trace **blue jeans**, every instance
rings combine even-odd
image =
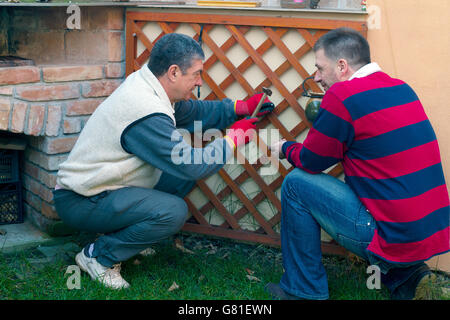
[[[417,262],[399,265],[385,261],[375,256],[366,250],[373,237],[376,224],[374,219],[347,184],[327,174],[312,175],[300,169],[295,169],[285,177],[282,187],[281,197],[282,207],[281,230],[281,244],[283,259],[283,266],[285,270],[280,282],[280,287],[290,294],[307,299],[329,299],[328,284],[326,272],[322,263],[321,242],[321,228],[346,249],[373,264],[378,265],[382,273],[381,280],[392,293],[397,292],[408,280],[419,273],[427,272],[428,268],[423,262]],[[406,297],[414,293],[408,292]],[[412,287],[410,291],[416,288]]]

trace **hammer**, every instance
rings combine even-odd
[[[255,117],[261,108],[262,105],[267,96],[271,96],[272,95],[272,91],[268,88],[262,87],[263,95],[256,108],[252,114],[251,116],[252,118]]]

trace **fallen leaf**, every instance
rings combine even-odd
[[[245,268],[246,272],[250,275],[253,275],[254,273],[254,271],[247,268]]]
[[[185,253],[194,254],[194,252],[184,247],[183,242],[182,244],[182,240],[177,238],[174,242],[175,242],[175,247],[181,251]]]
[[[231,253],[227,252],[221,257],[220,258],[220,259],[224,259],[228,257],[230,254]]]
[[[217,247],[210,243],[206,246],[204,246],[211,249],[207,251],[206,254],[206,255],[215,254],[216,254],[218,250]]]
[[[180,288],[179,287],[176,283],[175,280],[169,288],[168,291],[171,292],[169,291],[173,291]]]
[[[150,256],[156,254],[156,251],[155,250],[151,248],[148,248],[144,250],[139,253],[143,256]]]
[[[256,281],[260,282],[261,280],[258,278],[254,276],[250,275],[246,275],[247,278],[252,281]]]
[[[140,265],[141,263],[141,261],[137,259],[136,258],[133,262],[134,265]]]
[[[204,247],[203,246],[201,242],[197,242],[195,246],[192,248],[195,250],[200,250]]]

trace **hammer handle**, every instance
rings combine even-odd
[[[262,105],[267,96],[267,95],[265,92],[262,97],[254,111],[251,116],[252,118],[255,117],[261,108]]]

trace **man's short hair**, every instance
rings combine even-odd
[[[353,29],[343,27],[328,32],[319,39],[314,46],[314,53],[321,49],[324,49],[325,56],[334,61],[338,61],[339,59],[343,59],[347,60],[348,64],[353,67],[361,67],[371,62],[370,49],[368,42],[360,33]]]
[[[148,67],[156,77],[159,77],[167,72],[168,68],[172,65],[178,65],[183,73],[184,74],[188,68],[192,66],[192,61],[195,59],[204,59],[204,53],[199,43],[192,38],[183,34],[171,33],[163,36],[156,42],[151,52]]]

